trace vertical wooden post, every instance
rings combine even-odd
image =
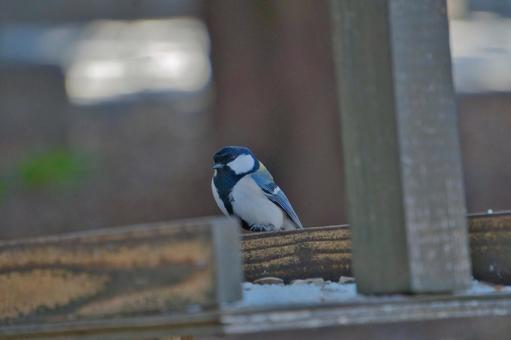
[[[367,293],[417,292],[432,292],[451,291],[465,287],[470,281],[470,263],[468,253],[464,199],[455,102],[451,74],[448,27],[445,1],[373,0],[331,0],[339,84],[349,212],[353,233],[353,265],[359,291]]]

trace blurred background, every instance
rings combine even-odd
[[[226,144],[247,145],[263,160],[290,199],[306,226],[346,223],[340,129],[333,66],[328,2],[324,0],[212,0],[45,0],[0,0],[0,239],[6,239],[112,226],[218,214],[210,192],[211,156],[215,150]],[[453,70],[459,106],[459,116],[468,211],[511,209],[511,0],[449,0]]]

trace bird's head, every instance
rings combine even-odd
[[[241,176],[256,171],[259,167],[259,163],[250,149],[246,147],[236,146],[227,146],[216,152],[213,158],[213,167],[218,173],[227,172],[231,172],[238,176]]]

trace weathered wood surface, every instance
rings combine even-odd
[[[258,340],[263,338],[267,340],[307,340],[311,339],[332,340],[346,339],[353,340],[425,340],[438,339],[461,340],[502,339],[507,339],[509,335],[509,327],[510,317],[493,317],[491,318],[447,318],[439,320],[427,320],[416,322],[399,321],[387,323],[380,323],[349,325],[341,325],[326,327],[314,327],[267,331],[263,333],[249,333],[226,335],[215,337],[198,337],[193,340]]]
[[[129,328],[157,322],[150,317],[169,319],[183,315],[192,316],[202,311],[217,310],[221,303],[238,300],[241,296],[241,283],[242,279],[239,240],[240,236],[238,221],[227,218],[206,218],[179,222],[114,228],[90,232],[0,243],[0,335],[32,332],[42,334],[52,334],[61,330],[90,331],[121,326]]]
[[[281,278],[288,282],[292,280],[316,277],[321,277],[326,280],[337,281],[341,275],[346,276],[352,276],[351,259],[351,231],[348,226],[311,227],[301,230],[276,233],[244,234],[242,241],[242,253],[246,280],[251,281],[267,276],[272,276]],[[489,215],[472,215],[468,217],[471,256],[474,278],[498,284],[511,284],[511,213],[496,213]]]
[[[260,339],[263,334],[265,339],[307,339],[314,338],[337,339],[341,338],[352,339],[429,339],[433,338],[466,339],[503,339],[509,337],[509,322],[511,322],[511,295],[502,295],[495,294],[482,296],[443,296],[439,295],[421,296],[402,296],[396,299],[381,297],[329,305],[297,306],[282,308],[262,308],[258,310],[234,310],[223,314],[224,332],[228,335],[226,339]],[[457,324],[457,331],[451,328],[448,333],[441,330],[450,324]],[[403,332],[407,329],[422,329],[422,333]],[[379,332],[363,332],[374,328],[379,325]],[[364,333],[366,337],[357,337]]]
[[[19,326],[0,326],[0,339],[44,339],[48,340],[59,339],[69,340],[74,339],[88,339],[92,340],[101,339],[117,340],[132,339],[172,339],[182,337],[189,339],[191,335],[201,335],[222,334],[221,319],[218,312],[205,312],[174,316],[154,316],[111,319],[88,321],[71,321],[60,324],[48,324],[43,327],[35,325]]]
[[[349,216],[353,229],[353,267],[360,291],[370,293],[419,292],[446,292],[466,287],[470,281],[470,271],[461,166],[449,46],[449,36],[445,1],[373,0],[331,0],[332,7],[340,101]]]
[[[511,285],[511,212],[486,215],[473,215],[469,216],[469,226],[470,246],[473,275],[478,279],[491,282],[497,284],[502,284]]]
[[[244,273],[246,281],[252,281],[262,277],[269,276],[282,278],[286,282],[297,279],[321,277],[326,280],[337,281],[341,275],[351,275],[351,230],[346,226],[329,226],[321,227],[306,228],[301,230],[273,233],[243,234],[241,244]]]
[[[225,226],[225,219],[214,220],[197,220],[172,226],[164,225],[143,226],[23,241],[0,243],[0,306],[2,313],[14,306],[23,317],[3,319],[0,325],[0,338],[16,338],[23,336],[52,339],[62,336],[66,338],[156,338],[175,335],[206,335],[223,334],[229,336],[245,335],[260,336],[264,332],[276,332],[275,336],[296,330],[338,328],[351,335],[346,326],[426,322],[432,327],[440,327],[446,319],[470,318],[474,322],[480,319],[497,321],[504,317],[507,324],[511,313],[511,295],[471,296],[424,296],[388,298],[377,297],[332,305],[249,308],[228,307],[222,311],[195,312],[196,304],[186,313],[177,313],[170,310],[176,306],[158,308],[172,295],[173,287],[179,289],[178,296],[199,297],[204,290],[197,286],[174,285],[173,268],[181,262],[192,268],[182,276],[183,283],[196,273],[201,276],[216,257],[211,251],[211,238],[222,237],[221,248],[237,243],[223,232],[211,237],[211,228]],[[286,271],[291,273],[288,279],[321,276],[335,280],[340,275],[350,275],[350,229],[346,226],[310,228],[299,231],[243,235],[242,243],[247,277],[262,275],[285,276]],[[490,215],[474,215],[469,217],[474,273],[511,280],[508,268],[511,257],[505,252],[510,250],[511,213]],[[18,281],[24,286],[18,286],[8,281],[32,272],[38,273],[32,279],[39,277],[55,278],[54,287],[48,279],[39,281]],[[103,279],[109,287],[96,295],[92,292]],[[127,309],[110,314],[115,306],[122,306],[123,301],[133,302]],[[183,245],[195,251],[187,255],[174,255]],[[79,310],[95,310],[89,306],[98,306],[96,315],[79,315]],[[132,299],[138,296],[149,297],[154,292],[157,299]],[[57,270],[55,275],[40,275],[46,270]],[[216,299],[212,298],[209,305],[216,309]],[[42,298],[48,299],[30,312]],[[22,304],[12,304],[16,295]],[[502,252],[494,252],[495,241]],[[156,287],[159,283],[164,288],[159,291]],[[198,287],[196,296],[190,292]],[[497,266],[490,270],[489,262]],[[77,284],[75,277],[84,281]],[[170,273],[167,280],[161,279]],[[68,299],[62,303],[61,297]]]

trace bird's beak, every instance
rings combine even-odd
[[[223,167],[223,164],[219,163],[214,163],[212,167],[214,169],[219,169]]]

